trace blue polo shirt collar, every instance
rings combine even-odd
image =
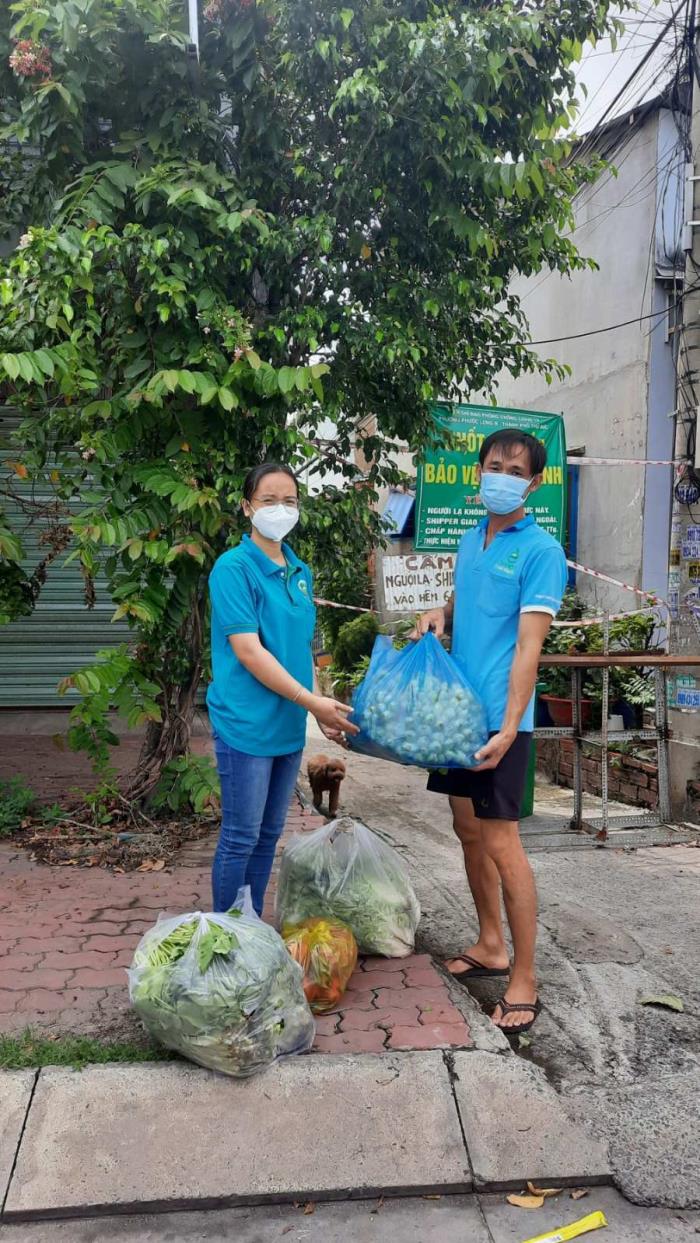
[[[527,513],[515,523],[503,529],[499,534],[505,533],[518,530],[522,530],[534,524],[535,520],[534,515]],[[488,527],[489,518],[487,514],[485,517],[481,519],[478,525],[480,529],[484,530]]]
[[[276,564],[257,546],[248,534],[243,534],[242,546],[247,555],[256,561],[262,572],[268,575],[284,573],[285,567]],[[303,564],[293,551],[287,544],[283,543],[282,548],[288,565],[292,566],[295,570]]]

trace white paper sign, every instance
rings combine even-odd
[[[384,556],[382,560],[382,575],[385,605],[387,612],[415,612],[443,606],[453,593],[455,556],[447,553],[415,553],[401,556]]]

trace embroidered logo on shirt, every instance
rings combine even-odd
[[[301,577],[298,584],[299,590],[306,594],[307,592],[307,585],[306,581]]]
[[[497,563],[494,568],[500,573],[509,577],[513,577],[515,573],[514,567],[520,556],[520,548],[515,548],[508,553],[506,561]]]

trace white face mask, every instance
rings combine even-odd
[[[272,506],[264,506],[252,512],[251,518],[252,524],[263,537],[275,542],[281,542],[285,537],[295,526],[299,519],[299,511],[297,507],[283,504],[279,504]]]

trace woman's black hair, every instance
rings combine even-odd
[[[293,480],[298,494],[298,483],[295,473],[289,466],[272,462],[264,462],[251,470],[246,477],[243,486],[243,498],[250,503],[261,481],[270,474],[284,474]]]

